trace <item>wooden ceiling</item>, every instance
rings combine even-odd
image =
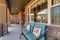
[[[8,0],[6,1],[12,14],[15,14],[21,12],[19,11],[24,11],[25,6],[31,1],[29,0]]]

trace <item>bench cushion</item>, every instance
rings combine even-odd
[[[31,32],[26,29],[23,29],[24,36],[25,35],[26,35],[30,33]]]
[[[39,39],[40,40],[45,40],[45,37],[44,36]]]
[[[31,34],[24,35],[26,36],[28,40],[36,40],[36,38],[34,34],[30,33]]]
[[[45,30],[46,26],[44,24],[36,23],[35,22],[35,27],[41,28],[41,35],[45,35]]]

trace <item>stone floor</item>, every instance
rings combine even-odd
[[[24,36],[22,34],[21,39],[20,39],[20,35],[22,31],[21,32],[21,28],[22,30],[21,25],[15,24],[11,24],[9,28],[8,26],[8,31],[10,32],[6,35],[1,37],[0,40],[22,40],[26,40]]]

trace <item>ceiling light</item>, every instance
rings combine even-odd
[[[16,9],[18,9],[17,7]]]

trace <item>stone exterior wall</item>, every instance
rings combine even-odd
[[[7,18],[8,20],[7,15],[9,16],[10,15],[6,13],[9,13],[7,11],[7,7],[5,3],[5,0],[0,0],[0,24],[4,25],[2,27],[4,28],[0,29],[4,31],[2,31],[3,33],[2,34],[4,35],[8,33],[8,28],[6,20],[8,21]],[[10,18],[9,17],[9,19],[10,19]]]
[[[0,24],[3,24],[3,30],[2,28],[3,32],[3,35],[7,34],[8,28],[6,21],[7,18],[6,17],[7,13],[6,15],[7,11],[6,13],[6,5],[0,5]]]
[[[60,40],[60,27],[52,26],[47,25],[46,32],[46,40]]]

